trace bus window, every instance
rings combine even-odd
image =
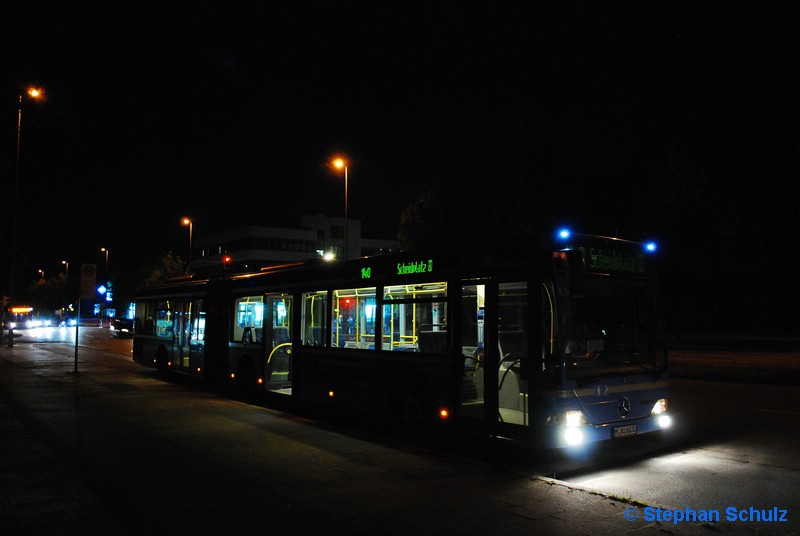
[[[334,317],[331,329],[332,346],[349,348],[370,349],[375,349],[376,297],[376,287],[367,288],[335,290],[333,294]]]
[[[523,362],[528,359],[528,345],[527,284],[523,282],[512,282],[510,283],[500,283],[498,291],[498,326],[497,341],[499,353],[499,365],[497,373],[498,382],[499,406],[498,417],[500,421],[525,426],[528,422],[528,400],[527,383],[523,374]]]
[[[327,309],[327,291],[318,291],[314,292],[307,292],[302,294],[302,305],[301,344],[305,346],[326,346],[326,341],[324,331],[326,323]]]
[[[174,320],[173,309],[174,305],[169,301],[162,301],[157,304],[155,312],[155,335],[160,337],[171,338],[173,333],[173,318]]]
[[[272,328],[267,333],[265,342],[267,359],[266,364],[266,374],[267,382],[273,385],[270,389],[274,390],[287,387],[287,382],[291,381],[292,362],[291,364],[292,348],[291,322],[292,314],[292,296],[287,294],[275,294],[266,296],[267,326]]]
[[[154,317],[155,303],[151,302],[144,302],[140,301],[136,303],[136,310],[135,319],[136,323],[134,332],[143,335],[155,335],[155,322]]]
[[[485,285],[462,285],[461,314],[463,326],[461,346],[462,354],[465,360],[465,372],[473,373],[482,367],[484,351],[484,319],[485,297]]]
[[[264,309],[263,296],[247,296],[237,298],[235,304],[235,321],[233,325],[233,332],[232,341],[237,342],[241,342],[246,344],[260,342],[260,335],[263,329]]]
[[[414,351],[437,353],[444,353],[448,352],[447,323],[446,282],[428,283],[429,284],[388,286],[384,288],[383,309],[383,348],[389,350]]]
[[[550,287],[546,284],[542,284],[541,291],[542,355],[541,370],[546,370],[550,367],[556,366],[558,362],[558,335],[555,310],[555,301],[553,293]]]

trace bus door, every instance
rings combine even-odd
[[[199,312],[202,308],[202,300],[178,302],[175,304],[173,365],[185,370],[199,373],[203,370],[202,356],[202,336],[204,329],[204,316]]]
[[[189,357],[190,365],[195,371],[199,371],[204,368],[204,357],[205,313],[203,300],[199,299],[190,304],[190,313],[188,319],[190,324],[188,337],[189,347]]]
[[[527,282],[502,282],[488,281],[483,284],[462,285],[462,356],[465,362],[461,401],[461,416],[484,419],[490,432],[513,437],[524,435],[524,430],[529,424],[528,401],[528,387],[523,368],[527,368],[528,350],[529,308]]]
[[[273,294],[265,296],[265,310],[266,314],[265,323],[265,375],[266,389],[291,395],[292,359],[292,331],[291,327],[292,309],[292,296],[288,294]]]
[[[461,358],[464,362],[464,370],[461,385],[460,400],[461,406],[459,414],[462,418],[478,421],[485,421],[485,404],[486,400],[484,386],[485,374],[485,332],[484,327],[486,292],[486,284],[470,284],[461,286],[460,308],[461,334]]]
[[[527,372],[530,366],[526,361],[530,359],[528,351],[530,308],[527,282],[500,282],[498,286],[497,299],[497,323],[493,328],[496,332],[495,343],[492,348],[497,350],[497,364],[496,373],[498,400],[498,410],[496,416],[499,431],[517,435],[519,432],[513,428],[527,428],[530,423],[529,417]]]

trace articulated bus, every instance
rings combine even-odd
[[[341,261],[317,261],[268,267],[256,272],[185,281],[143,290],[137,298],[133,360],[167,374],[181,373],[195,376],[214,388],[234,387],[244,393],[267,392],[305,403],[336,406],[371,412],[405,426],[443,421],[462,424],[481,433],[525,441],[540,446],[562,448],[653,432],[668,427],[668,360],[653,255],[648,246],[622,239],[561,233],[558,240],[529,254],[505,259],[492,255],[396,254]]]

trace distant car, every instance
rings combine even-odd
[[[134,323],[132,319],[122,318],[117,318],[112,321],[110,325],[110,330],[113,337],[121,338],[126,337],[132,337],[134,333]]]

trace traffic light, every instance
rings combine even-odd
[[[224,255],[223,258],[223,268],[226,269],[226,270],[230,268],[232,260],[232,257],[229,255]]]

